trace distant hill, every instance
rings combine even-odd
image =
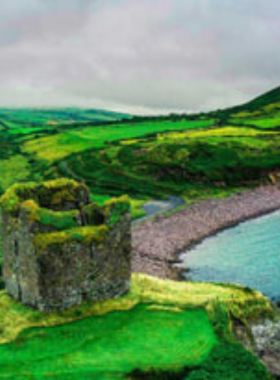
[[[91,110],[74,108],[56,109],[0,109],[0,193],[5,191],[12,184],[21,181],[33,181],[67,177],[85,181],[93,193],[103,200],[126,193],[133,199],[141,202],[147,199],[159,199],[172,195],[180,196],[189,199],[205,194],[222,193],[236,187],[250,186],[267,180],[272,172],[280,172],[280,87],[238,107],[199,114],[176,114],[140,117],[100,110]]]
[[[250,101],[246,103],[218,111],[210,112],[210,114],[217,113],[223,113],[228,115],[242,112],[246,112],[246,117],[249,116],[247,113],[257,113],[261,114],[268,113],[275,111],[279,112],[280,108],[280,86],[274,89],[258,96]]]
[[[66,108],[45,109],[31,108],[22,108],[18,109],[0,108],[0,122],[8,127],[18,127],[22,125],[37,126],[44,126],[65,125],[80,123],[93,123],[91,122],[99,123],[122,120],[132,117],[127,114],[96,109]]]
[[[261,108],[274,103],[280,103],[280,86],[268,92],[257,97],[251,101],[243,105],[243,107],[250,109],[256,109]]]
[[[246,103],[225,109],[221,109],[204,114],[207,118],[211,117],[216,119],[218,125],[223,126],[231,125],[238,126],[250,126],[255,128],[280,130],[280,87],[278,87],[266,93],[261,95]]]
[[[155,121],[169,121],[176,122],[184,120],[207,120],[212,119],[216,120],[217,125],[230,125],[228,124],[248,125],[266,128],[280,128],[280,86],[274,89],[257,97],[246,103],[228,108],[215,110],[208,112],[199,112],[194,114],[184,113],[176,114],[178,113],[172,113],[167,115],[147,116],[132,116],[131,121],[138,123],[140,122]]]

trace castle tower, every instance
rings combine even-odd
[[[89,197],[89,192],[86,186],[72,180],[63,179],[38,184],[34,183],[18,184],[10,188],[1,198],[2,216],[2,230],[3,276],[8,294],[22,303],[43,311],[62,310],[81,303],[86,300],[91,301],[117,297],[129,291],[131,271],[131,220],[129,203],[125,197],[109,201],[102,207],[90,202]]]

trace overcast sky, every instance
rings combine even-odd
[[[0,0],[0,106],[75,106],[113,109],[138,113],[177,111],[193,111],[213,109],[241,103],[263,92],[280,85],[280,0],[42,0]]]

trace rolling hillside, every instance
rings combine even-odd
[[[0,110],[0,162],[1,166],[0,193],[16,181],[49,179],[63,176],[84,180],[99,199],[126,193],[133,199],[140,200],[165,197],[169,195],[179,195],[188,200],[201,195],[223,195],[236,188],[250,186],[265,180],[270,172],[280,169],[280,159],[278,154],[280,142],[280,87],[240,107],[205,114],[189,115],[175,115],[156,117],[136,117],[123,121],[100,124],[101,119],[126,116],[103,111],[79,110],[75,109],[42,111],[38,110]],[[95,117],[95,122],[89,120]]]
[[[269,375],[262,364],[239,343],[234,342],[231,327],[233,322],[229,316],[247,323],[261,316],[271,317],[274,312],[267,299],[260,294],[234,285],[228,286],[165,281],[133,273],[130,293],[120,298],[92,303],[88,302],[65,311],[49,313],[42,313],[17,303],[0,290],[0,365],[1,369],[0,378],[11,379],[46,379],[54,377],[62,380],[77,379],[114,379],[191,380],[206,379],[213,380],[245,378],[249,380],[270,380]]]
[[[34,108],[36,109],[24,108],[18,109],[0,108],[0,129],[9,129],[12,134],[27,134],[33,131],[39,131],[43,129],[47,129],[51,131],[54,127],[69,126],[77,124],[98,123],[105,123],[130,118],[130,115],[104,110],[92,109],[70,108],[44,109]]]
[[[207,197],[222,197],[243,188],[251,187],[273,180],[280,169],[280,104],[278,99],[280,88],[243,106],[207,114],[162,116],[157,118],[147,117],[136,117],[118,121],[122,115],[92,111],[19,111],[1,110],[0,118],[0,194],[15,182],[45,180],[64,176],[84,181],[90,188],[94,200],[100,203],[113,196],[128,194],[132,202],[133,218],[142,215],[141,204],[150,199],[161,199],[173,194],[182,197],[188,202]],[[266,298],[248,288],[163,281],[133,274],[131,292],[124,297],[95,304],[86,304],[62,313],[46,315],[20,305],[0,290],[0,327],[2,343],[0,347],[0,360],[3,376],[8,379],[41,378],[79,379],[82,374],[85,378],[122,379],[209,379],[214,380],[244,378],[251,380],[271,378],[261,363],[240,345],[235,342],[232,330],[235,322],[248,327],[252,319],[271,317],[275,312]]]
[[[130,196],[134,218],[144,215],[141,207],[146,200],[163,198],[173,195],[180,196],[188,202],[198,199],[210,197],[222,197],[239,190],[273,180],[280,169],[280,87],[242,106],[222,111],[216,111],[208,114],[186,115],[173,115],[157,117],[135,117],[128,120],[100,124],[100,118],[96,122],[88,121],[90,117],[119,117],[124,116],[105,111],[77,110],[73,109],[48,111],[14,110],[0,110],[0,195],[12,184],[19,181],[38,181],[60,177],[68,177],[83,181],[89,186],[94,200],[100,203],[111,197],[126,194]]]
[[[278,104],[279,106],[280,100],[280,87],[278,87],[268,92],[257,97],[249,102],[245,104],[240,106],[240,109],[253,110],[257,110],[273,104]]]
[[[267,129],[276,128],[280,127],[280,87],[261,95],[249,102],[239,106],[227,109],[222,111],[216,112],[216,116],[221,119],[222,124],[226,122],[237,125],[247,125],[254,126],[257,128],[263,128]]]

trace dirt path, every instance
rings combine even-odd
[[[180,271],[171,265],[178,262],[178,253],[207,237],[221,230],[241,222],[273,211],[280,208],[280,188],[273,186],[263,186],[254,190],[250,190],[235,194],[227,198],[212,200],[207,200],[201,203],[192,205],[167,217],[162,216],[158,216],[154,219],[133,228],[132,238],[133,252],[133,272],[141,272],[163,278],[180,279]]]

